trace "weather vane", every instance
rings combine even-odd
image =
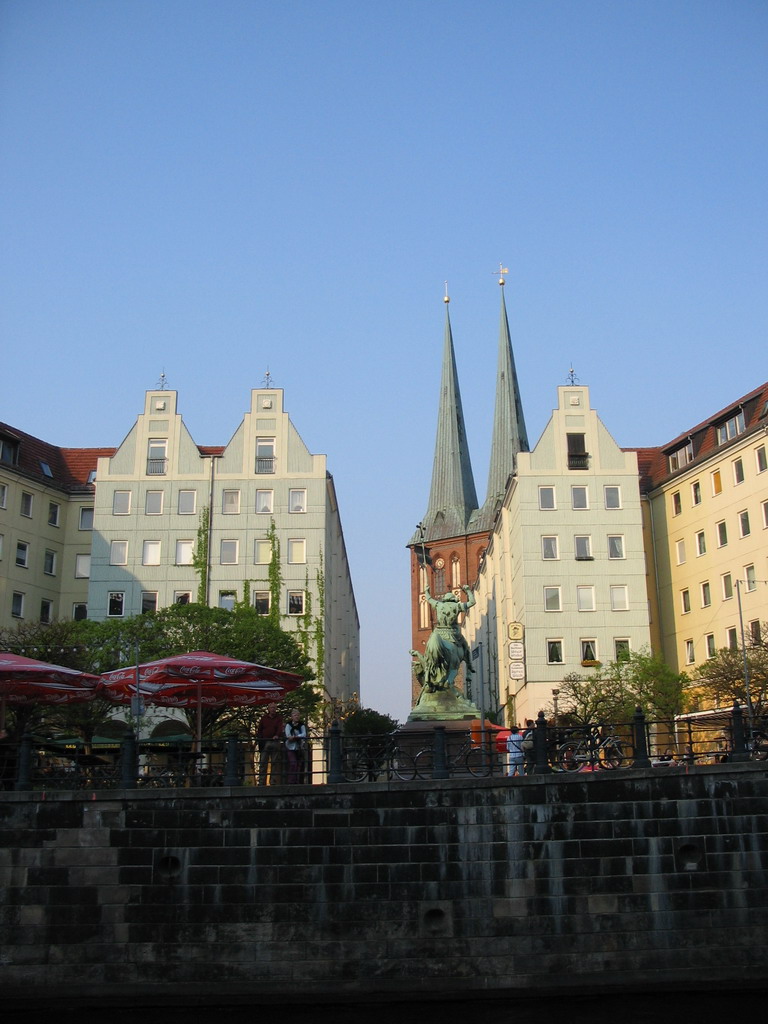
[[[579,379],[576,375],[573,367],[571,366],[568,373],[567,382],[570,385],[575,385],[579,383]]]
[[[449,282],[445,281],[444,303],[449,303],[450,301],[448,290],[448,283]]]
[[[167,389],[168,385],[168,379],[163,368],[158,381],[158,389],[163,391]]]
[[[273,379],[268,366],[262,380],[262,387],[266,389],[271,389],[274,385]]]
[[[508,268],[503,267],[503,265],[500,261],[498,273],[499,275],[499,285],[503,287],[505,283],[504,275],[507,275],[509,272]]]

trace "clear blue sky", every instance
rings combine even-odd
[[[485,495],[498,333],[498,262],[509,268],[506,296],[529,435],[539,437],[571,365],[620,446],[664,443],[765,380],[768,315],[768,4],[762,0],[444,0],[314,0],[0,0],[0,333],[3,353],[0,419],[67,447],[119,444],[164,369],[193,437],[202,444],[226,443],[268,367],[309,450],[326,453],[337,487],[362,624],[363,700],[404,720],[409,696],[409,565],[405,544],[426,509],[435,435],[446,278],[478,496]]]

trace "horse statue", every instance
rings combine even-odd
[[[429,693],[452,689],[462,663],[466,666],[465,670],[467,678],[474,673],[468,643],[461,633],[458,621],[460,613],[465,612],[476,603],[471,589],[467,586],[461,587],[467,595],[467,601],[462,603],[454,593],[448,593],[438,599],[433,598],[428,585],[425,590],[426,600],[436,611],[437,623],[426,645],[424,655],[412,650],[409,654],[416,659],[412,668],[418,681]]]

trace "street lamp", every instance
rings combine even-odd
[[[553,701],[554,717],[554,728],[555,736],[557,736],[558,722],[558,698],[560,693],[560,689],[553,689],[552,692]]]

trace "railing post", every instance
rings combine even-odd
[[[328,772],[328,784],[338,784],[344,781],[342,770],[342,757],[341,730],[338,721],[334,720],[331,724],[329,731],[328,744],[328,755],[329,759]]]
[[[637,706],[633,719],[633,731],[634,753],[633,768],[645,768],[652,767],[648,753],[648,746],[647,742],[645,716],[641,708]]]
[[[741,762],[749,760],[749,753],[746,745],[743,716],[742,710],[737,701],[734,701],[732,712],[732,745],[731,760],[734,762]]]
[[[16,781],[14,787],[16,791],[27,791],[32,789],[31,773],[32,765],[32,737],[25,733],[20,742],[18,757]]]
[[[447,779],[449,776],[447,758],[447,747],[445,726],[435,726],[433,734],[434,741],[433,746],[434,755],[432,775],[433,779]]]
[[[121,746],[121,784],[123,789],[132,789],[137,787],[138,765],[138,753],[135,736],[129,733],[123,740]]]
[[[225,767],[223,783],[225,787],[234,787],[241,784],[239,748],[238,740],[236,735],[230,735],[226,737],[225,754]]]
[[[538,775],[551,773],[552,769],[548,762],[547,750],[548,744],[548,739],[547,735],[548,729],[547,722],[542,709],[538,714],[535,726],[533,732],[534,754],[534,769],[533,774]]]

